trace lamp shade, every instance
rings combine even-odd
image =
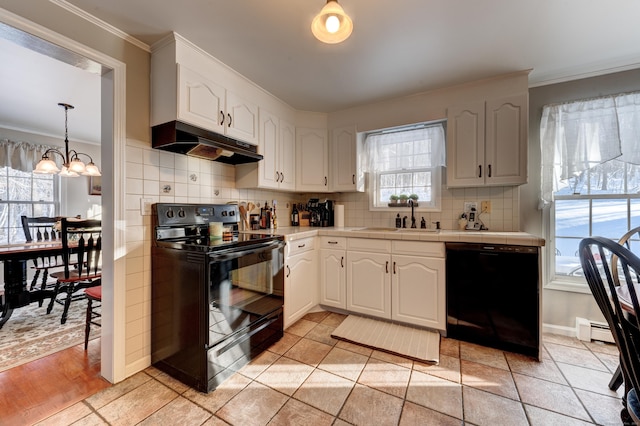
[[[75,172],[70,170],[65,166],[63,166],[61,171],[60,171],[59,175],[65,177],[76,177],[80,176]]]
[[[348,38],[351,34],[353,29],[353,25],[352,21],[336,0],[329,0],[312,22],[311,27],[312,32],[317,39],[325,43],[332,44],[340,43]]]
[[[36,166],[34,173],[43,174],[55,174],[61,171],[53,160],[47,158],[45,159],[43,158]]]
[[[80,174],[87,176],[101,176],[101,174],[98,167],[92,162],[91,162],[86,165],[85,170]]]

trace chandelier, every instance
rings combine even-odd
[[[94,163],[90,155],[73,150],[69,150],[69,146],[67,120],[68,110],[75,107],[65,103],[59,103],[57,104],[65,109],[65,150],[64,154],[57,149],[53,148],[49,149],[43,154],[42,158],[36,166],[34,173],[47,174],[54,174],[58,173],[62,176],[72,177],[76,177],[80,175],[91,176],[101,176],[100,170]],[[57,154],[63,159],[62,170],[59,169],[55,162],[48,156],[51,154]],[[86,164],[80,160],[79,155],[87,156],[90,162]]]
[[[336,0],[327,0],[327,3],[313,20],[311,26],[312,32],[317,39],[325,43],[332,44],[340,43],[345,40],[351,35],[353,28],[353,24],[351,19],[343,10]]]

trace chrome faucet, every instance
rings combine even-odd
[[[408,201],[411,207],[411,228],[416,228],[416,220],[414,214],[414,201],[413,199],[409,199]]]

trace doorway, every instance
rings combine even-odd
[[[84,67],[100,74],[100,86],[101,100],[100,104],[102,193],[103,247],[103,292],[101,342],[101,375],[114,384],[126,377],[124,357],[125,266],[124,209],[124,179],[116,178],[124,175],[125,123],[125,65],[119,61],[15,15],[0,10],[0,38],[9,39],[29,49],[75,66]]]

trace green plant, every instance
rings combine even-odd
[[[398,195],[394,194],[392,194],[391,196],[390,194],[389,200],[392,202],[397,202],[398,198],[399,199]]]
[[[417,201],[419,198],[420,197],[416,194],[410,194],[409,197],[411,199],[414,201]]]
[[[405,194],[400,194],[399,196],[399,200],[402,202],[406,202],[409,198],[409,196]]]

